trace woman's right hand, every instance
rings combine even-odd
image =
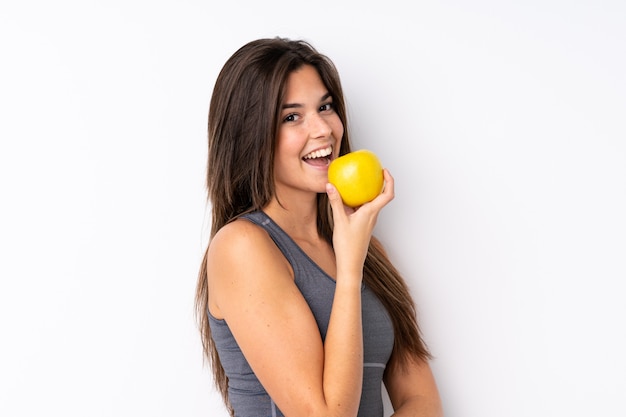
[[[389,203],[394,197],[394,180],[388,170],[384,168],[383,172],[385,184],[382,192],[375,199],[356,208],[351,208],[343,204],[340,194],[334,186],[329,183],[326,188],[333,215],[334,228],[333,235],[333,246],[336,258],[338,279],[346,273],[346,276],[362,276],[362,270],[372,233],[376,223],[378,215],[383,207]]]

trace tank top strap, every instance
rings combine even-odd
[[[303,262],[307,263],[311,261],[308,257],[283,229],[280,228],[267,214],[262,211],[255,211],[241,216],[241,217],[253,222],[266,230],[272,239],[287,259],[294,269],[300,269]]]

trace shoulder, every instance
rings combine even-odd
[[[246,219],[238,219],[221,228],[212,239],[209,245],[207,256],[207,273],[209,289],[209,299],[211,312],[217,317],[221,314],[219,306],[230,301],[226,298],[240,292],[258,291],[258,286],[270,287],[283,282],[293,281],[293,273],[289,264],[265,229]]]
[[[225,266],[234,266],[229,264],[235,263],[239,266],[254,265],[255,262],[262,262],[263,266],[276,262],[283,263],[284,257],[266,230],[260,226],[246,219],[237,219],[221,228],[215,235],[209,244],[208,259],[209,263]]]
[[[209,246],[209,250],[228,248],[232,248],[233,245],[242,246],[264,243],[270,239],[268,234],[263,228],[248,220],[239,218],[223,226],[215,235],[212,239]]]

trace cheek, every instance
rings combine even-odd
[[[333,133],[336,139],[339,141],[343,138],[344,130],[343,124],[337,115],[335,122],[332,127]]]
[[[301,144],[297,137],[292,135],[282,135],[277,143],[275,151],[275,159],[283,159],[287,160],[292,159],[294,155],[298,155],[301,150]]]
[[[340,124],[338,129],[338,133],[337,135],[339,140],[341,140],[343,137],[344,131],[343,126],[344,125]]]
[[[285,170],[289,171],[289,166],[294,164],[295,157],[298,157],[301,150],[297,141],[289,135],[280,135],[278,139],[274,153],[274,168],[275,172],[281,172]]]

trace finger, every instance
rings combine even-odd
[[[331,207],[332,210],[335,216],[340,213],[344,210],[343,203],[341,196],[335,186],[330,183],[326,183],[326,190]]]
[[[386,205],[393,199],[395,195],[394,184],[394,178],[387,169],[383,170],[384,183],[384,187],[381,193],[373,200],[369,204],[378,208],[379,209]]]
[[[395,181],[393,177],[388,170],[389,169],[384,168],[383,171],[384,181],[385,185],[383,190],[382,193],[386,194],[391,197],[392,200],[395,195]]]

